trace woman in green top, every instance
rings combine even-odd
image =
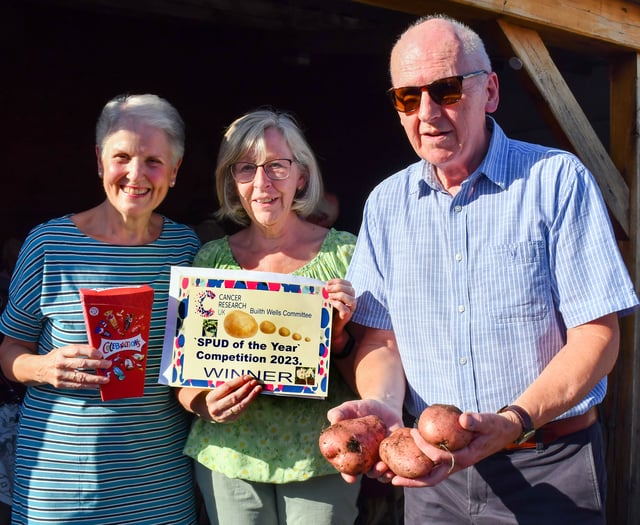
[[[318,436],[326,425],[327,409],[355,396],[341,375],[332,373],[327,400],[260,395],[261,385],[251,376],[236,378],[213,390],[185,388],[179,390],[178,396],[185,409],[197,414],[184,451],[195,460],[197,481],[204,499],[211,524],[230,525],[307,525],[352,525],[357,515],[358,486],[348,485],[318,451]],[[356,305],[354,289],[344,279],[355,245],[355,235],[322,227],[307,220],[317,209],[323,194],[323,185],[315,157],[294,119],[288,114],[261,109],[247,114],[233,122],[226,131],[219,153],[216,171],[216,183],[221,215],[245,227],[236,234],[206,243],[196,256],[193,266],[264,271],[299,275],[326,281],[334,313],[331,350],[334,364],[341,370],[347,364],[351,338],[345,328]]]

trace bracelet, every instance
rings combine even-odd
[[[332,358],[338,360],[347,358],[351,355],[355,346],[355,340],[351,333],[345,328],[345,332],[348,334],[348,339],[341,352],[337,355],[333,353],[331,354]]]

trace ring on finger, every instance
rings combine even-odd
[[[455,459],[454,455],[450,452],[449,453],[451,457],[451,465],[449,469],[448,468],[448,473],[451,473],[453,470],[455,466]]]

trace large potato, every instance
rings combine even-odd
[[[380,443],[379,452],[380,457],[395,474],[407,478],[416,478],[427,475],[432,469],[434,464],[417,446],[410,432],[411,428],[403,427],[394,431]]]
[[[450,451],[454,451],[463,448],[468,445],[472,438],[473,433],[463,428],[459,423],[459,416],[463,413],[460,409],[453,405],[439,404],[432,404],[424,410],[420,416],[418,423],[418,430],[425,441],[433,445]]]
[[[339,472],[352,475],[367,473],[379,459],[379,446],[387,433],[387,427],[379,417],[374,415],[339,421],[323,431],[319,438],[319,447],[322,454]]]

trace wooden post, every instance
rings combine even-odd
[[[608,512],[608,523],[617,524],[640,523],[640,500],[638,493],[640,482],[640,315],[636,314],[621,320],[621,337],[620,354],[615,368],[610,376],[608,394],[605,405],[604,418],[609,483]],[[640,201],[638,129],[639,115],[639,100],[638,73],[640,69],[640,55],[633,53],[625,53],[611,59],[610,88],[610,152],[612,160],[629,185],[630,189],[629,216],[629,239],[619,243],[637,291],[640,287],[640,247],[638,226]]]

